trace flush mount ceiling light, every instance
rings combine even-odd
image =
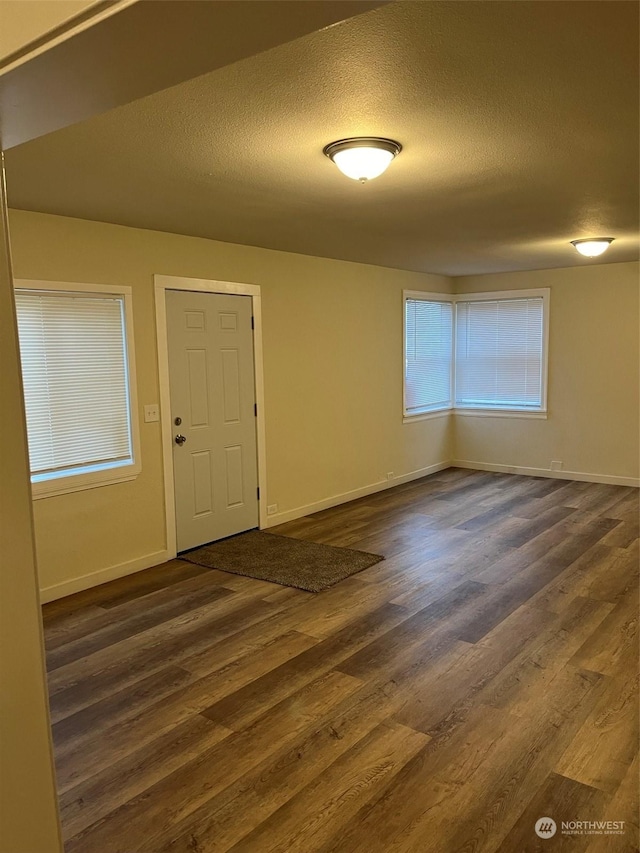
[[[401,144],[391,139],[372,137],[357,137],[332,142],[323,149],[323,153],[333,161],[341,172],[348,177],[363,183],[377,177],[383,173],[402,148]]]
[[[586,257],[596,257],[602,254],[608,249],[614,238],[604,237],[588,238],[570,241],[580,254]]]

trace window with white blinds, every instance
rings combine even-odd
[[[476,410],[529,413],[546,413],[547,352],[549,289],[457,295],[431,294],[409,291],[404,292],[404,417],[409,418],[430,412]]]
[[[405,366],[404,389],[405,401],[404,410],[405,416],[430,412],[450,408],[452,404],[451,360],[452,356],[452,329],[453,307],[451,301],[441,301],[431,298],[420,298],[405,297]]]
[[[462,408],[505,409],[518,410],[542,410],[544,402],[544,303],[542,295],[530,298],[460,299],[456,303],[455,392],[455,406]]]
[[[80,290],[16,289],[16,303],[32,483],[44,485],[44,491],[52,494],[60,480],[64,478],[64,491],[116,480],[134,474],[136,442],[132,412],[129,342],[126,293],[99,293],[87,285]]]

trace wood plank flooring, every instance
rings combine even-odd
[[[317,595],[175,561],[48,605],[44,615],[54,741],[66,853],[389,853],[520,853],[545,850],[626,853],[638,850],[638,491],[631,488],[449,469],[436,475],[275,528],[281,534],[384,554],[382,562]],[[561,821],[625,821],[623,834],[562,834]],[[559,829],[552,839],[538,838],[533,827],[539,817],[553,817]]]

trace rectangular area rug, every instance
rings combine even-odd
[[[341,580],[383,560],[383,556],[345,548],[325,545],[256,530],[252,530],[181,553],[178,558],[203,566],[313,592],[318,592],[332,586]]]

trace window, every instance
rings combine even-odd
[[[451,407],[452,393],[451,359],[453,307],[450,300],[444,301],[436,295],[423,294],[418,297],[405,296],[405,415],[420,414]]]
[[[543,289],[453,296],[405,292],[405,338],[404,417],[449,410],[484,410],[488,412],[541,413],[546,412],[546,391],[549,290]]]
[[[40,282],[16,282],[16,305],[21,356],[33,497],[56,494],[132,478],[140,471],[134,385],[132,378],[133,351],[130,288],[116,288],[110,293],[90,285],[65,285]]]
[[[544,328],[544,296],[488,299],[481,295],[471,301],[458,301],[456,305],[455,407],[539,411],[543,408]]]

